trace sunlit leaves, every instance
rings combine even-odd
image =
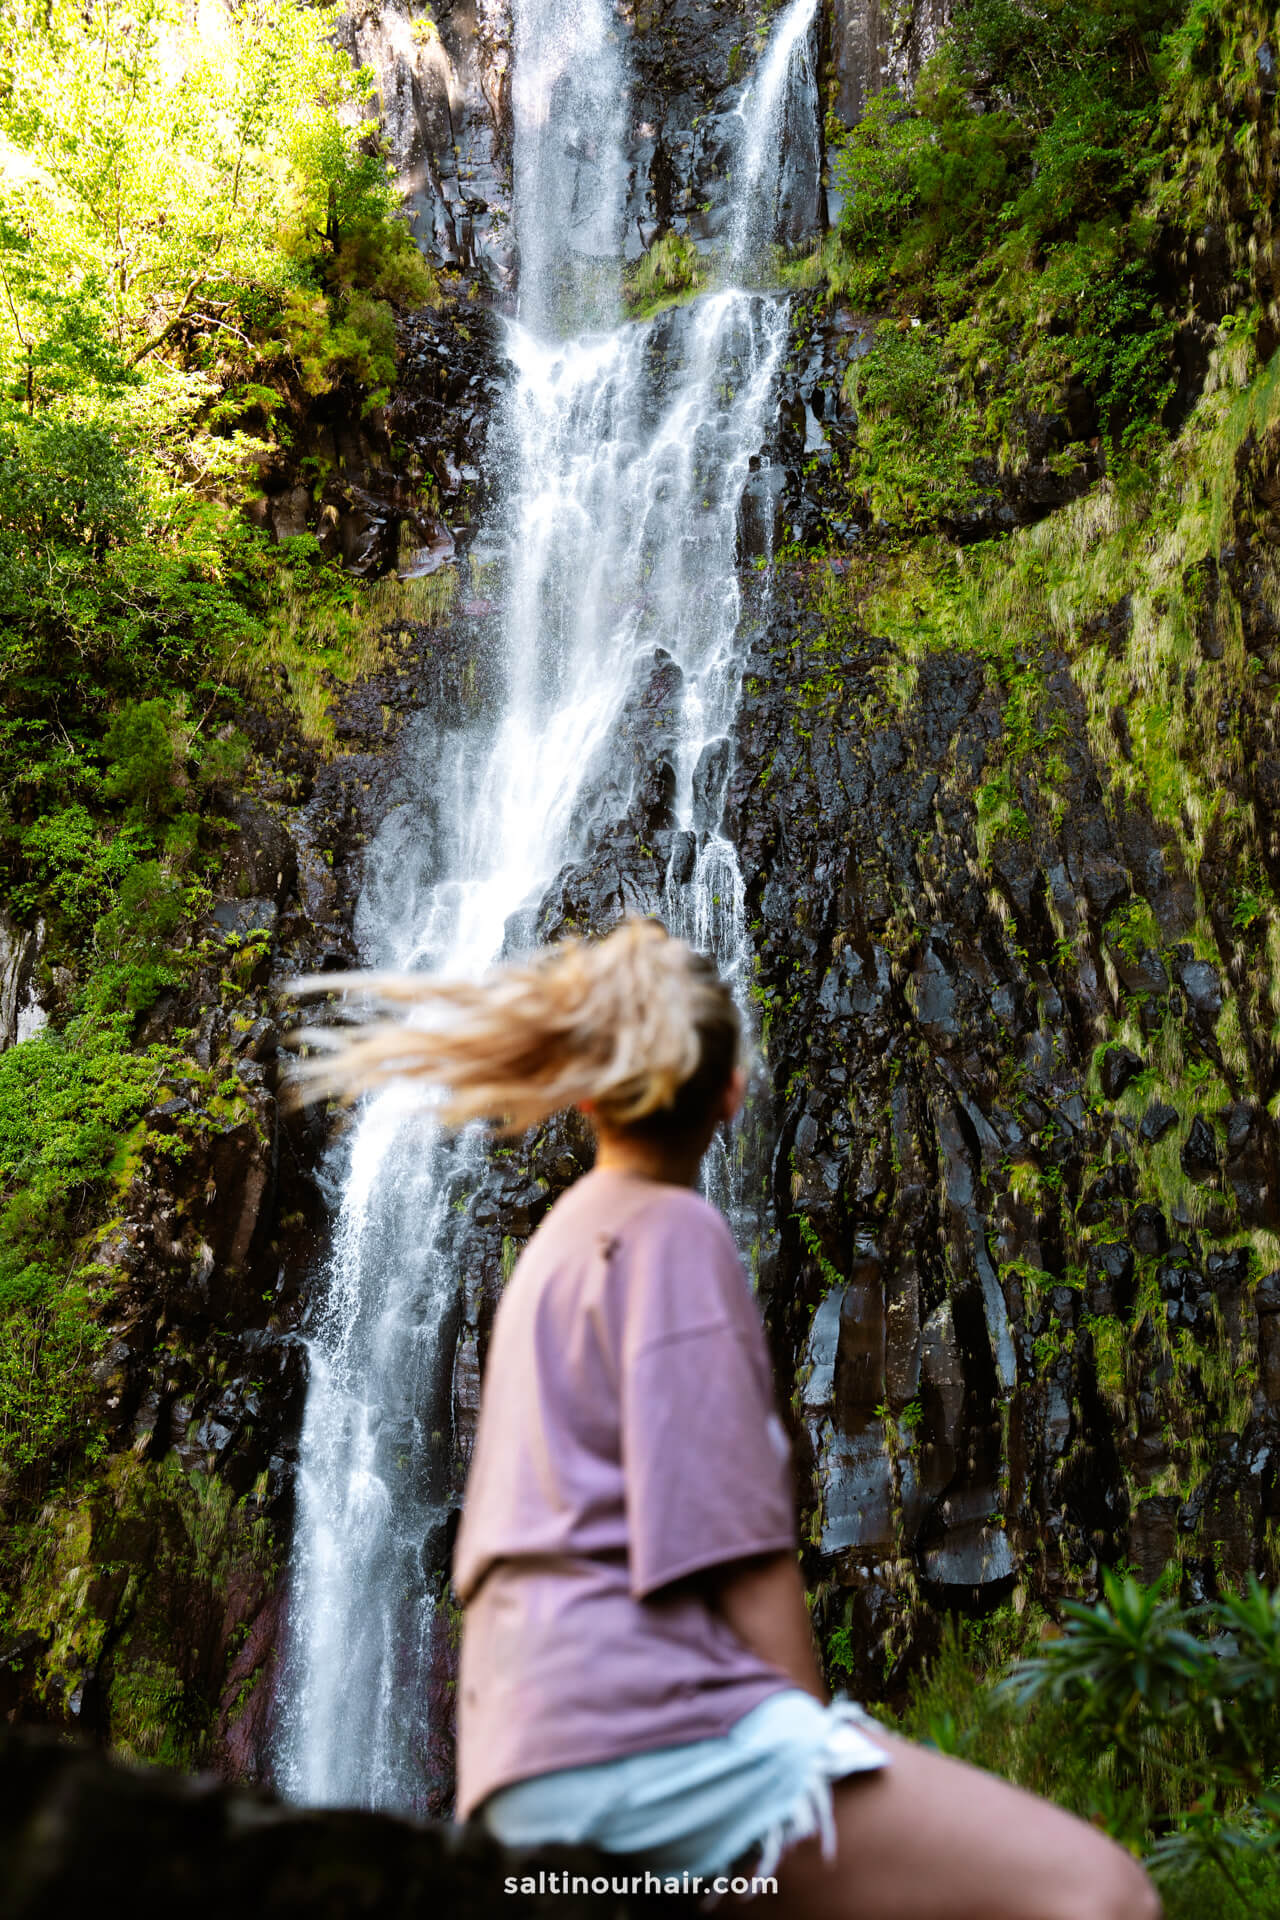
[[[289,0],[248,0],[232,9],[208,0],[190,10],[168,0],[104,1],[87,9],[66,0],[12,0],[0,29],[0,360],[12,393],[30,408],[73,388],[121,386],[133,369],[178,343],[188,357],[247,366],[269,351],[290,291],[317,284],[426,295],[430,284],[396,208],[386,162],[362,147],[369,80],[332,41],[335,6],[298,7]]]

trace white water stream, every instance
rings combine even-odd
[[[664,647],[682,670],[675,771],[677,824],[696,834],[696,854],[663,896],[667,921],[743,979],[748,959],[737,858],[718,828],[738,684],[737,512],[750,465],[768,436],[789,319],[784,298],[726,289],[649,322],[583,332],[617,309],[626,95],[619,25],[607,0],[516,0],[515,173],[522,313],[509,327],[510,383],[492,446],[503,476],[501,517],[486,537],[504,551],[505,687],[492,723],[437,736],[419,777],[435,824],[431,846],[416,845],[413,809],[393,812],[370,849],[358,926],[369,963],[479,975],[503,950],[512,916],[535,905],[560,867],[585,852],[583,773],[604,760],[637,673]],[[450,1388],[444,1333],[460,1283],[447,1258],[449,1212],[462,1175],[483,1161],[478,1138],[448,1145],[395,1091],[367,1104],[352,1131],[326,1290],[309,1332],[311,1373],[302,1440],[277,1772],[282,1791],[302,1802],[422,1809],[425,1682],[433,1609],[429,1561],[439,1550],[449,1452]],[[775,157],[796,87],[813,79],[795,53],[816,0],[797,0],[781,16],[747,101],[749,135]],[[743,175],[754,208],[735,214],[734,234],[768,237],[759,168]],[[716,1199],[732,1207],[727,1158],[712,1180]]]

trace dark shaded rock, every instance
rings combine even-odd
[[[1110,1046],[1104,1053],[1100,1067],[1100,1083],[1105,1097],[1111,1100],[1117,1099],[1127,1086],[1144,1068],[1145,1064],[1140,1056],[1126,1046]]]
[[[1243,1247],[1227,1251],[1210,1251],[1206,1258],[1205,1268],[1208,1281],[1216,1294],[1241,1296],[1248,1281],[1251,1263],[1249,1251]]]
[[[1159,954],[1149,947],[1143,946],[1135,960],[1125,951],[1122,942],[1108,941],[1108,950],[1121,982],[1129,993],[1150,995],[1157,999],[1163,999],[1169,992],[1169,978]]]
[[[467,1920],[496,1913],[598,1917],[606,1895],[610,1914],[696,1911],[695,1902],[674,1892],[648,1898],[630,1891],[611,1891],[622,1865],[582,1849],[557,1849],[534,1855],[508,1855],[477,1829],[422,1824],[362,1811],[312,1811],[283,1806],[264,1794],[226,1788],[207,1776],[191,1778],[156,1768],[128,1768],[83,1746],[5,1729],[0,1731],[0,1856],[5,1866],[5,1920],[54,1920],[54,1916],[85,1910],[127,1911],[134,1920],[220,1920],[235,1911],[281,1920],[321,1915],[327,1920],[402,1920],[436,1910]],[[518,1885],[508,1893],[503,1882],[513,1874]],[[519,1889],[531,1877],[533,1893]]]
[[[1128,878],[1123,868],[1113,860],[1091,858],[1085,861],[1082,874],[1085,893],[1090,905],[1099,916],[1104,916],[1129,895]]]
[[[1085,1302],[1090,1313],[1107,1315],[1127,1312],[1132,1305],[1133,1295],[1134,1261],[1132,1249],[1121,1243],[1095,1243],[1089,1250]]]
[[[1280,1271],[1271,1271],[1259,1280],[1255,1293],[1255,1306],[1257,1313],[1261,1316],[1280,1313]]]
[[[1129,1236],[1135,1251],[1143,1256],[1159,1256],[1167,1250],[1169,1243],[1168,1229],[1163,1215],[1159,1208],[1149,1203],[1144,1203],[1134,1208],[1131,1218]]]
[[[674,835],[669,861],[668,873],[672,883],[678,886],[685,884],[693,874],[697,853],[697,841],[694,833],[683,831]]]
[[[1175,1557],[1179,1508],[1179,1500],[1173,1496],[1154,1496],[1136,1503],[1131,1515],[1129,1527],[1129,1553],[1138,1571],[1139,1578],[1151,1584],[1162,1575]]]
[[[717,832],[723,811],[725,790],[732,744],[723,736],[709,742],[703,749],[693,773],[692,786],[694,828],[700,831]]]
[[[1139,1132],[1142,1139],[1149,1144],[1154,1144],[1160,1140],[1178,1120],[1179,1116],[1176,1108],[1158,1100],[1152,1102],[1139,1125]]]
[[[1267,1407],[1280,1412],[1280,1315],[1269,1313],[1259,1318],[1259,1357],[1260,1387]]]
[[[1202,1117],[1198,1116],[1193,1122],[1179,1155],[1182,1168],[1189,1178],[1199,1181],[1209,1178],[1218,1171],[1219,1161],[1217,1146],[1212,1129]]]
[[[740,560],[744,562],[771,554],[779,543],[783,528],[785,499],[788,481],[787,471],[783,466],[767,465],[751,473],[742,494],[738,511],[738,543]]]
[[[1175,977],[1186,995],[1189,1006],[1195,1014],[1207,1021],[1216,1021],[1223,1004],[1221,983],[1215,970],[1208,962],[1194,958],[1189,948],[1179,948],[1175,957]]]
[[[218,900],[211,909],[210,917],[216,929],[225,934],[243,938],[254,932],[272,932],[279,916],[275,900],[267,898],[253,899]]]
[[[258,802],[241,797],[232,803],[227,816],[237,829],[222,860],[221,883],[223,890],[241,901],[270,899],[282,913],[297,887],[298,863],[296,846],[283,820]]]
[[[1226,1111],[1227,1146],[1226,1175],[1238,1206],[1242,1224],[1248,1227],[1280,1227],[1280,1147],[1275,1120],[1265,1108],[1252,1102],[1234,1102]]]

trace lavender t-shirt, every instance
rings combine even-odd
[[[720,1215],[693,1191],[599,1169],[585,1176],[556,1204],[519,1259],[496,1316],[488,1354],[478,1431],[454,1562],[454,1586],[465,1607],[458,1706],[458,1814],[464,1819],[495,1789],[532,1775],[720,1735],[770,1694],[793,1683],[747,1649],[693,1588],[672,1585],[702,1570],[796,1545],[786,1436],[776,1413],[761,1323],[729,1230]]]

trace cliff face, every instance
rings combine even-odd
[[[1229,657],[1204,633],[1187,698],[1212,680],[1211,714],[1230,711],[1250,744],[1225,780],[1247,828],[1235,846],[1200,849],[1116,790],[1123,706],[1094,719],[1082,665],[1045,644],[1039,734],[1062,759],[1051,795],[1033,763],[1016,776],[1017,828],[991,833],[982,812],[1007,725],[1001,695],[972,654],[925,653],[911,687],[892,690],[892,653],[853,616],[834,626],[811,606],[776,624],[751,658],[730,807],[752,880],[768,1058],[778,1103],[769,1186],[780,1237],[767,1288],[775,1345],[810,1475],[808,1557],[828,1630],[848,1627],[854,1679],[874,1689],[941,1607],[1092,1591],[1099,1563],[1129,1562],[1149,1581],[1173,1561],[1198,1595],[1269,1564],[1276,1507],[1275,1278],[1266,1272],[1278,1213],[1270,971],[1232,917],[1234,863],[1269,861],[1274,616],[1258,592],[1257,491],[1245,484],[1230,549],[1197,558],[1243,610],[1239,641]],[[1131,615],[1122,605],[1092,645],[1122,654]]]
[[[868,98],[886,85],[908,92],[923,64],[934,51],[951,11],[945,0],[914,0],[906,6],[882,4],[882,0],[834,0],[829,17],[829,48],[835,112],[844,125],[853,126],[860,118]]]
[[[878,324],[844,305],[799,298],[768,462],[749,480],[740,527],[747,665],[723,816],[746,878],[767,1086],[753,1109],[746,1156],[760,1290],[798,1451],[806,1562],[834,1674],[873,1694],[934,1638],[942,1611],[1092,1591],[1100,1564],[1126,1559],[1148,1578],[1176,1559],[1193,1594],[1273,1563],[1280,1377],[1280,1146],[1271,1109],[1280,1085],[1267,906],[1280,882],[1280,749],[1273,712],[1280,626],[1272,565],[1280,490],[1270,415],[1185,454],[1177,505],[1119,499],[1098,452],[1064,471],[1050,421],[1016,478],[984,466],[981,496],[954,538],[1036,530],[1006,651],[929,631],[910,537],[891,542],[840,481],[856,421],[845,378]],[[317,409],[297,443],[327,474],[318,490],[285,461],[268,477],[259,517],[281,537],[311,525],[373,588],[370,671],[332,694],[332,738],[322,753],[260,710],[250,716],[269,775],[234,804],[238,848],[209,916],[210,965],[154,1015],[157,1033],[191,1028],[203,1080],[160,1090],[93,1258],[121,1277],[99,1376],[110,1455],[95,1493],[36,1522],[3,1652],[5,1711],[91,1730],[135,1752],[258,1779],[268,1772],[305,1361],[299,1318],[322,1286],[334,1160],[321,1122],[280,1119],[273,1088],[281,977],[357,961],[362,846],[399,809],[418,807],[436,719],[483,708],[494,610],[467,549],[488,497],[487,431],[505,373],[493,310],[511,297],[511,26],[501,5],[457,4],[414,15],[396,1],[347,19],[351,48],[378,72],[385,129],[425,247],[461,274],[461,298],[403,323],[399,386],[383,415]],[[706,244],[724,232],[727,123],[760,40],[754,7],[673,0],[627,13],[635,70],[625,248],[633,263],[666,231]],[[603,773],[592,852],[563,871],[533,916],[538,937],[662,908],[665,874],[683,856],[668,819],[670,659],[641,661],[622,728],[631,804],[614,819]],[[454,1402],[449,1473],[460,1496],[492,1312],[517,1249],[590,1154],[580,1128],[566,1119],[501,1157],[457,1211],[451,1251],[462,1284],[443,1359]],[[945,21],[944,7],[834,3],[814,23],[811,52],[827,108],[849,123],[885,78],[908,87]],[[434,1804],[449,1800],[450,1620],[440,1609],[432,1663]],[[38,1014],[33,929],[12,938],[0,998],[6,1038]],[[1036,583],[1056,567],[1091,579],[1088,612],[1063,620]],[[812,168],[793,183],[797,232],[822,228],[831,202]],[[1197,261],[1188,340],[1221,310],[1212,262]],[[425,1552],[442,1590],[450,1527]],[[1176,536],[1160,545],[1153,519],[1168,508]],[[1182,406],[1208,370],[1193,353]]]

